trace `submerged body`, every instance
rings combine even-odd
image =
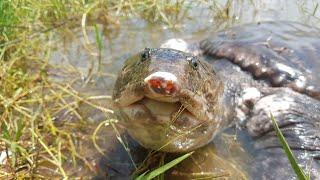
[[[303,168],[308,170],[313,178],[320,178],[319,170],[320,144],[320,120],[319,83],[320,61],[320,38],[315,34],[320,34],[320,30],[296,23],[286,22],[278,22],[244,26],[231,29],[217,34],[213,37],[188,47],[183,51],[166,48],[147,49],[127,60],[125,65],[119,75],[115,86],[113,98],[118,109],[118,113],[130,135],[143,146],[150,149],[171,152],[188,152],[199,148],[207,144],[214,138],[216,134],[231,126],[248,135],[251,141],[243,147],[253,156],[252,168],[248,170],[251,177],[259,179],[264,178],[273,179],[296,178],[287,159],[283,153],[273,129],[269,114],[273,114]],[[207,56],[207,61],[203,60],[199,55]],[[176,46],[168,45],[172,48]]]

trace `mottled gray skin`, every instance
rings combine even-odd
[[[204,40],[200,44],[200,48],[203,54],[221,58],[225,58],[240,66],[243,69],[251,73],[254,77],[267,80],[271,86],[285,87],[289,87],[298,92],[300,92],[319,99],[320,93],[320,65],[319,56],[320,52],[319,33],[319,29],[297,23],[279,21],[281,22],[268,22],[234,27],[225,31],[218,33],[214,36]]]
[[[216,58],[212,63],[214,68],[226,82],[227,89],[232,89],[230,95],[236,104],[237,96],[232,94],[240,94],[247,87],[256,87],[260,92],[262,96],[244,100],[242,104],[238,104],[239,108],[245,115],[242,122],[238,121],[237,115],[235,119],[240,126],[252,136],[251,146],[248,150],[254,155],[254,162],[251,174],[253,179],[295,179],[296,177],[291,168],[286,156],[283,152],[273,129],[269,114],[273,114],[300,164],[306,172],[310,172],[312,179],[320,179],[320,104],[319,100],[320,78],[320,29],[291,22],[267,22],[236,27],[221,32],[210,38],[202,41],[199,46],[202,54]],[[234,63],[243,70],[241,73]],[[226,60],[234,64],[228,64]],[[245,72],[249,72],[249,78]]]
[[[249,176],[253,179],[296,179],[296,177],[285,154],[284,154],[278,139],[274,131],[270,118],[270,113],[272,113],[277,121],[284,135],[302,167],[311,174],[312,179],[320,179],[320,165],[319,161],[320,157],[320,102],[317,100],[306,95],[298,93],[286,87],[270,87],[268,82],[261,81],[253,79],[251,74],[241,70],[238,66],[225,59],[217,59],[211,63],[222,79],[225,79],[225,85],[227,92],[226,100],[230,103],[229,110],[235,112],[233,119],[233,123],[243,132],[249,134],[248,138],[242,140],[245,148],[253,157],[253,161],[249,169]],[[261,94],[260,97],[243,101],[242,95],[247,88],[252,86],[258,89]],[[236,111],[244,113],[239,116]]]
[[[237,27],[218,33],[212,37],[201,42],[190,46],[189,52],[204,55],[223,84],[223,92],[217,105],[226,113],[224,125],[234,125],[242,132],[248,134],[248,138],[243,140],[245,149],[252,155],[254,160],[250,166],[249,173],[251,179],[297,179],[283,151],[274,131],[269,115],[272,112],[302,168],[311,175],[311,179],[320,179],[320,103],[319,99],[320,63],[319,59],[320,55],[320,30],[292,22],[268,22]],[[227,126],[220,126],[218,130],[223,131]]]

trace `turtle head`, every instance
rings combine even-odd
[[[147,148],[169,152],[186,152],[200,147],[210,142],[215,134],[221,127],[220,106],[223,89],[222,83],[209,64],[190,54],[176,50],[163,48],[155,49],[146,48],[146,49],[128,59],[127,60],[118,76],[113,93],[113,99],[120,119],[124,124],[130,135],[143,146]]]

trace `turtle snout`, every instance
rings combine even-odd
[[[179,89],[178,81],[176,76],[174,74],[167,72],[154,72],[145,78],[144,81],[146,83],[148,90],[152,94],[159,96],[173,96]]]

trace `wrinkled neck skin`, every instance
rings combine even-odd
[[[235,118],[236,120],[236,115],[235,111],[236,107],[236,100],[240,97],[237,97],[235,93],[234,94],[235,90],[230,88],[231,87],[228,82],[225,82],[224,84],[224,88],[225,90],[222,95],[220,104],[219,105],[221,109],[221,115],[220,113],[222,123],[221,128],[222,126],[221,131],[222,131],[226,128],[232,126],[236,123]]]
[[[250,73],[244,71],[239,67],[226,59],[220,59],[216,60],[210,57],[209,61],[212,66],[219,76],[219,77],[224,83],[224,92],[221,105],[225,112],[226,112],[224,116],[225,120],[230,125],[235,125],[241,128],[246,128],[246,120],[250,115],[250,111],[255,102],[260,99],[261,95],[260,89],[269,86],[268,82],[261,80],[255,80]]]

